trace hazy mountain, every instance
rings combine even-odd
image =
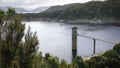
[[[16,12],[21,12],[19,13],[26,12],[26,10],[22,8],[15,8]]]
[[[50,7],[39,7],[37,8],[36,8],[32,10],[27,10],[23,8],[15,8],[16,12],[19,13],[38,13],[42,12]],[[9,7],[0,7],[1,10],[6,11],[7,11]],[[14,7],[13,6],[13,8],[14,8]]]
[[[39,13],[44,11],[48,9],[50,7],[39,7],[33,10],[30,11],[32,12]]]
[[[21,13],[26,12],[26,10],[22,8],[15,8],[15,9],[17,13]],[[7,11],[9,7],[0,7],[1,10],[6,11]]]

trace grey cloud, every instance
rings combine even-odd
[[[0,0],[0,7],[5,6],[19,7],[30,8],[32,8],[44,6],[57,5],[65,4],[70,3],[79,2],[90,1],[88,0],[9,0],[8,2],[3,0]]]

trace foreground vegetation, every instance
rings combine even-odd
[[[83,61],[82,57],[81,56],[77,56],[73,61],[71,64],[67,64],[67,63],[64,59],[60,61],[58,57],[51,56],[48,52],[44,57],[41,52],[39,54],[38,49],[38,45],[39,43],[37,38],[36,33],[32,33],[30,30],[30,27],[27,32],[28,33],[24,33],[25,28],[25,24],[21,23],[20,17],[15,13],[14,9],[10,8],[9,9],[7,12],[0,11],[0,68],[120,68],[120,44],[116,44],[112,50],[106,51],[103,55],[99,56],[95,56],[90,58],[89,60]]]

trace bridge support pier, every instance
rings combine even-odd
[[[93,39],[93,54],[97,53],[96,52],[96,41],[97,40]]]

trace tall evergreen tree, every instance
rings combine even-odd
[[[30,33],[30,28],[26,34],[24,34],[25,25],[21,23],[20,16],[16,16],[18,15],[16,14],[14,9],[13,8],[9,8],[7,12],[6,11],[5,15],[3,11],[0,11],[0,29],[1,27],[0,36],[0,49],[1,47],[0,51],[1,49],[0,53],[1,51],[0,55],[2,58],[2,67],[5,68],[32,68],[32,63],[34,56],[36,53],[38,42],[38,38],[37,40],[36,32],[34,35],[31,31]],[[24,36],[25,41],[21,40],[23,39]]]

